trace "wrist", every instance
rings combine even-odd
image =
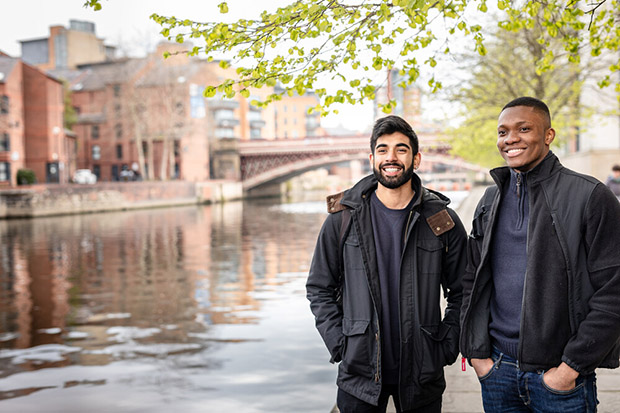
[[[580,373],[572,368],[567,364],[563,361],[558,368],[558,374],[559,372],[562,376],[572,380],[576,380]]]

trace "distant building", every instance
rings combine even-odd
[[[238,94],[231,100],[218,93],[215,97],[207,99],[202,95],[206,86],[219,84],[226,78],[235,76],[234,69],[222,69],[217,62],[208,62],[181,54],[162,59],[163,51],[184,51],[188,45],[164,43],[151,55],[142,59],[122,59],[78,66],[78,72],[65,72],[64,76],[71,79],[72,100],[79,119],[74,127],[78,140],[78,168],[91,169],[101,181],[121,180],[122,171],[130,169],[144,179],[180,179],[194,181],[213,179],[239,179],[240,164],[237,154],[237,142],[252,139],[301,138],[322,133],[318,117],[306,114],[307,107],[319,103],[315,95],[286,97],[264,109],[249,104],[254,99],[261,100],[274,91],[271,87],[254,91],[248,100]]]
[[[419,88],[414,85],[409,85],[404,88],[399,85],[405,81],[405,77],[400,75],[396,69],[392,69],[387,71],[385,82],[376,89],[375,98],[374,117],[375,119],[388,115],[380,109],[379,104],[386,104],[391,100],[395,100],[397,106],[392,109],[391,114],[399,116],[403,118],[417,131],[422,123],[421,116],[421,93]]]
[[[75,20],[70,20],[69,27],[57,26],[50,27],[50,33],[49,37],[21,41],[22,59],[25,62],[42,70],[59,69],[65,68],[74,69],[81,64],[100,62],[113,58],[116,51],[115,47],[104,45],[104,40],[96,37],[95,30],[95,24],[91,22]]]
[[[61,183],[68,182],[76,164],[75,141],[74,135],[63,128],[63,86],[60,81],[21,61],[0,52],[0,185],[17,185],[17,172],[23,168],[33,169],[38,182]]]

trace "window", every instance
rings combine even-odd
[[[93,146],[92,147],[92,159],[95,160],[100,160],[101,156],[100,150],[100,146],[99,145],[95,145]]]
[[[10,151],[10,137],[8,133],[3,133],[0,138],[0,152],[3,151]]]
[[[121,86],[117,84],[113,86],[114,96],[116,97],[120,97],[121,87]]]
[[[2,95],[0,99],[0,114],[8,114],[9,112],[9,97],[6,95]]]
[[[99,137],[99,125],[92,125],[91,130],[91,138],[94,139],[98,139]]]
[[[115,126],[115,130],[116,138],[118,139],[122,138],[123,132],[122,128],[122,124],[118,123]]]
[[[101,170],[100,165],[93,165],[93,173],[96,175],[98,180],[100,179],[100,174]]]
[[[7,162],[0,162],[0,181],[9,181],[10,179],[10,164]]]
[[[121,144],[117,144],[119,145],[116,145],[116,155],[117,159],[122,159],[123,157],[123,146]]]
[[[261,134],[261,129],[257,128],[251,128],[250,131],[250,138],[253,139],[259,139],[262,137]]]

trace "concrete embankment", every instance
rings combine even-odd
[[[122,182],[98,183],[94,185],[86,185],[70,184],[62,185],[48,184],[0,190],[0,219],[13,218],[31,218],[44,216],[99,212],[118,210],[160,207],[194,204],[204,204],[228,201],[242,198],[243,194],[241,183],[229,181],[188,182],[179,181],[170,182]]]

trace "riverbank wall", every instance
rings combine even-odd
[[[243,195],[241,183],[221,180],[215,180],[204,182],[169,181],[165,182],[104,182],[91,185],[67,184],[46,184],[4,189],[0,190],[0,219],[21,218],[32,218],[46,216],[86,213],[197,204],[217,203],[241,199]]]

